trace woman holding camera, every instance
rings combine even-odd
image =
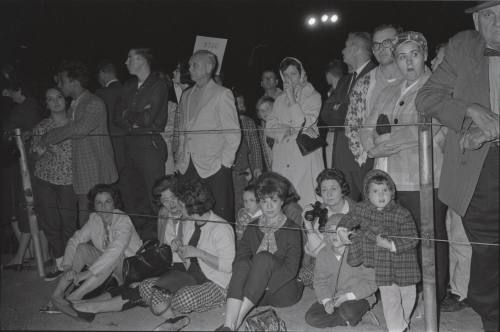
[[[305,209],[303,221],[306,235],[306,242],[304,248],[306,254],[304,258],[304,263],[299,275],[305,286],[311,286],[313,277],[314,265],[314,259],[325,245],[324,238],[324,227],[329,217],[335,214],[347,214],[350,208],[354,203],[348,196],[350,192],[349,186],[342,171],[335,168],[330,168],[322,171],[316,178],[317,186],[315,190],[317,195],[321,197],[322,202],[317,202],[313,205],[309,205]]]

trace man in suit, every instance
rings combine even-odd
[[[329,126],[343,126],[345,123],[350,94],[357,80],[358,80],[375,67],[375,64],[370,60],[372,43],[370,34],[366,32],[353,32],[348,35],[345,46],[342,52],[344,61],[348,66],[351,73],[343,77],[339,82],[335,91],[326,101],[321,113],[322,120]],[[373,159],[368,159],[365,163],[360,166],[356,161],[349,147],[349,143],[348,139],[345,135],[345,128],[335,128],[335,138],[333,152],[333,166],[343,171],[350,188],[350,196],[353,200],[357,201],[361,199],[363,178],[367,171],[371,170],[373,166]]]
[[[115,125],[125,130],[126,163],[125,167],[127,174],[123,179],[125,187],[125,197],[135,197],[131,205],[125,206],[125,211],[137,214],[156,215],[157,210],[152,193],[152,189],[156,180],[165,175],[165,164],[167,156],[167,146],[161,134],[164,130],[167,121],[168,95],[168,88],[165,82],[158,74],[151,71],[153,56],[149,48],[130,48],[126,63],[125,63],[130,74],[134,76],[124,84],[113,113]],[[152,218],[132,216],[135,227],[143,240],[156,239],[156,224]]]
[[[107,128],[105,104],[101,99],[87,90],[89,79],[88,71],[85,65],[79,61],[63,62],[58,71],[58,85],[65,96],[72,99],[71,105],[68,114],[70,120],[68,124],[51,130],[41,138],[50,153],[50,145],[58,143],[68,139],[72,139],[72,161],[73,183],[74,190],[78,197],[79,221],[80,226],[87,222],[89,216],[87,194],[93,186],[100,183],[111,184],[117,180],[117,172],[115,166],[112,147]]]
[[[444,158],[439,189],[439,198],[461,216],[469,241],[495,244],[499,244],[499,143],[500,63],[500,1],[481,2],[465,12],[472,13],[476,31],[463,31],[451,38],[447,46],[445,58],[416,96],[416,109],[435,117],[449,128],[445,145]],[[474,310],[481,315],[484,331],[498,331],[499,309],[499,267],[498,263],[499,255],[498,247],[478,244],[472,244],[472,253],[468,296],[468,300]]]
[[[228,89],[216,84],[212,78],[217,66],[217,58],[213,53],[205,50],[201,50],[194,53],[189,62],[191,78],[196,84],[184,92],[179,106],[181,111],[179,146],[176,169],[186,176],[201,178],[210,188],[216,200],[214,212],[229,222],[234,222],[234,198],[231,168],[234,162],[236,153],[240,143],[241,135],[233,93]]]
[[[105,103],[107,111],[108,126],[108,130],[111,136],[111,140],[114,152],[116,166],[120,178],[123,169],[125,165],[125,148],[124,137],[125,131],[121,128],[115,125],[112,120],[114,117],[115,106],[122,90],[122,83],[118,80],[115,65],[111,62],[103,59],[98,66],[98,81],[101,87],[95,91],[95,94],[101,98]]]

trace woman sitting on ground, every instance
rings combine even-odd
[[[268,305],[279,307],[286,307],[297,303],[301,298],[303,287],[297,280],[297,274],[299,267],[302,253],[301,234],[299,227],[291,220],[287,218],[281,209],[289,190],[286,182],[273,178],[261,178],[257,182],[257,195],[263,214],[259,219],[250,223],[244,232],[241,240],[238,245],[236,257],[233,266],[233,275],[229,284],[225,324],[219,327],[218,331],[237,331],[246,316],[253,307],[257,305],[261,306]]]
[[[87,195],[91,208],[94,212],[90,214],[88,222],[69,239],[65,251],[62,264],[64,272],[52,296],[53,305],[67,307],[69,302],[77,301],[99,286],[112,274],[117,279],[118,284],[122,284],[122,267],[124,258],[135,255],[136,251],[141,247],[142,242],[138,235],[130,218],[118,209],[121,205],[118,191],[108,184],[98,184],[91,189]],[[71,284],[77,285],[82,284],[65,297],[65,293]],[[86,265],[88,270],[83,271]]]
[[[173,317],[178,313],[203,312],[224,304],[227,295],[226,289],[231,277],[232,265],[235,253],[235,242],[233,229],[227,222],[211,211],[215,201],[208,187],[197,179],[183,179],[178,182],[172,195],[162,195],[164,199],[178,200],[184,219],[179,225],[176,237],[170,240],[172,251],[177,253],[180,260],[176,262],[175,253],[173,268],[159,278],[145,279],[135,290],[135,298],[140,297],[144,303],[148,303],[154,315],[161,315],[168,320],[156,328],[161,330],[174,327],[181,328],[189,323],[189,318],[185,316]],[[86,306],[78,304],[74,307],[80,311],[91,312],[113,311],[99,306]],[[168,233],[171,225],[167,222],[165,233]]]
[[[348,196],[350,192],[349,186],[342,171],[336,168],[330,168],[322,171],[316,178],[317,185],[316,190],[316,194],[321,197],[321,208],[327,208],[325,219],[321,221],[324,226],[329,217],[336,214],[347,214],[350,208],[354,203]],[[315,218],[312,222],[304,218],[303,222],[306,234],[306,242],[304,247],[305,251],[304,264],[300,271],[299,276],[305,286],[312,286],[313,280],[313,275],[315,259],[320,251],[325,245],[323,227],[320,228],[320,218]],[[309,211],[313,211],[313,206],[309,205],[305,209],[304,215]]]
[[[174,193],[177,182],[177,177],[173,175],[166,175],[157,180],[153,188],[153,196],[160,209],[158,215],[158,222],[157,226],[158,232],[158,240],[160,244],[170,244],[173,239],[180,235],[181,229],[180,219],[182,216],[182,209],[179,204],[178,200]],[[85,313],[113,312],[125,310],[144,303],[141,298],[138,289],[133,289],[139,285],[138,282],[130,285],[124,285],[117,287],[94,298],[80,301],[73,306],[81,316],[85,316],[89,322],[95,317]],[[180,256],[173,252],[172,262],[181,262]]]

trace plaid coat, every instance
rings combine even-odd
[[[367,267],[374,267],[377,286],[387,286],[394,283],[401,287],[415,284],[420,281],[421,275],[417,255],[418,239],[396,238],[391,238],[391,236],[409,237],[414,238],[418,236],[416,225],[409,211],[394,201],[395,191],[394,183],[388,174],[380,170],[371,170],[364,178],[364,194],[365,200],[357,204],[350,206],[350,212],[343,217],[337,226],[351,229],[359,226],[359,230],[352,237],[347,259],[348,265],[355,266],[363,264]],[[392,193],[392,201],[380,211],[367,200],[368,180],[375,176],[384,176],[389,183]],[[376,238],[379,234],[388,240],[393,241],[396,251],[394,252],[376,245]]]
[[[386,206],[382,211],[377,210],[371,203],[365,201],[357,204],[352,209],[339,223],[339,227],[345,227],[350,229],[359,225],[360,229],[352,238],[352,243],[348,253],[347,262],[352,266],[356,266],[362,263],[367,267],[374,267],[377,286],[387,286],[394,283],[401,287],[415,284],[420,281],[420,269],[417,257],[417,248],[418,240],[395,238],[388,237],[391,236],[418,237],[415,223],[409,211],[393,201]],[[379,234],[395,243],[396,253],[376,245],[376,237]]]
[[[101,183],[105,183],[109,184],[115,182],[118,178],[115,166],[113,152],[107,128],[107,115],[104,102],[98,97],[86,90],[77,99],[73,101],[68,112],[70,122],[64,126],[52,130],[43,136],[42,140],[47,144],[56,144],[68,139],[72,139],[72,156],[73,186],[76,194],[81,195],[87,194],[90,189],[95,185]]]

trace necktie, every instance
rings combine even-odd
[[[205,226],[203,225],[205,224],[199,225],[195,222],[195,229],[188,243],[189,246],[197,247],[197,245],[199,241],[201,233],[201,227]],[[191,265],[192,264],[197,262],[197,258],[190,258]]]
[[[484,52],[484,56],[500,56],[500,51],[495,49],[490,48],[486,48]]]
[[[348,94],[349,95],[351,91],[352,87],[353,87],[357,77],[357,72],[353,72],[351,80],[349,85]]]

